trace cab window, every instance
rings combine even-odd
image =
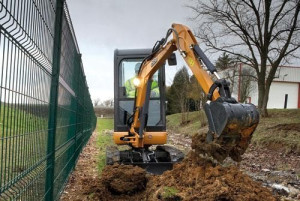
[[[136,89],[133,83],[134,78],[135,78],[138,73],[142,60],[140,59],[125,59],[121,61],[120,65],[119,84],[123,93],[120,93],[124,96],[122,97],[130,98],[134,98],[135,96],[135,91]],[[159,88],[158,76],[158,72],[157,72],[153,75],[152,80],[150,96],[152,98],[158,98],[160,93]]]

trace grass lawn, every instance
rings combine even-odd
[[[269,118],[261,118],[260,122],[253,136],[252,140],[252,144],[256,145],[265,146],[275,149],[282,149],[287,152],[292,151],[297,152],[295,153],[300,153],[300,109],[271,109],[273,110],[268,110],[269,114]],[[294,124],[299,125],[298,129],[290,125]],[[277,127],[281,125],[285,125],[285,128]]]
[[[48,118],[44,118],[33,114],[34,112],[38,112],[38,110],[30,112],[20,109],[20,106],[10,105],[1,102],[0,105],[0,186],[7,184],[25,171],[37,164],[47,153]],[[34,169],[30,172],[36,171]]]
[[[41,117],[37,115],[32,114],[39,111],[32,111],[32,113],[30,113],[15,106],[9,106],[2,103],[0,109],[0,138],[2,138],[21,135],[21,134],[33,132],[35,131],[46,130],[48,129],[48,115]]]
[[[99,148],[100,151],[99,156],[99,161],[98,166],[99,172],[101,172],[105,165],[106,157],[106,147],[110,145],[113,145],[112,133],[113,127],[113,119],[108,119],[102,118],[104,119],[98,118],[97,121],[97,132],[99,133],[97,137],[97,144]]]
[[[196,112],[191,112],[190,111],[188,121],[189,119],[189,123],[182,125],[181,122],[181,113],[180,113],[169,115],[166,117],[167,125],[167,129],[169,129],[177,133],[181,133],[185,135],[193,135],[198,132],[201,127],[201,123],[202,125],[206,125],[207,124],[207,120],[204,111],[194,111]]]

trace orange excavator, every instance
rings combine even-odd
[[[115,107],[114,124],[114,142],[118,145],[129,145],[130,148],[122,151],[116,148],[111,148],[107,149],[107,164],[120,163],[138,165],[145,168],[150,172],[159,174],[168,169],[171,169],[173,164],[183,159],[183,155],[181,151],[171,146],[166,146],[167,138],[165,112],[165,76],[164,68],[165,62],[167,59],[170,65],[176,65],[176,59],[174,51],[178,51],[189,67],[207,96],[208,100],[204,108],[208,120],[209,130],[206,137],[206,143],[218,142],[221,147],[231,147],[227,154],[235,160],[239,160],[238,156],[244,153],[259,122],[259,114],[256,108],[253,104],[245,104],[239,103],[232,97],[229,88],[229,82],[220,78],[215,67],[200,48],[194,36],[188,27],[180,24],[173,24],[171,28],[167,31],[166,37],[157,42],[154,46],[152,50],[145,49],[141,50],[115,50],[115,90],[114,109]],[[156,93],[152,93],[155,87],[157,86]],[[215,82],[210,76],[216,76]],[[130,90],[134,90],[134,95],[130,94]],[[172,35],[173,39],[167,39]]]

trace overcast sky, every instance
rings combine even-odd
[[[172,23],[180,23],[191,26],[192,22],[187,19],[191,16],[191,11],[184,6],[188,1],[180,0],[87,0],[67,0],[68,5],[78,43],[82,56],[85,72],[91,95],[93,100],[100,97],[101,101],[109,98],[113,98],[113,56],[115,48],[116,49],[151,48],[157,40],[165,36],[166,32]],[[177,69],[184,64],[178,57],[178,67],[167,67],[166,84],[170,84]]]
[[[193,16],[192,12],[184,5],[191,4],[191,0],[67,0],[68,5],[78,43],[81,52],[86,76],[92,98],[94,100],[98,98],[102,101],[113,97],[113,60],[114,49],[152,48],[155,42],[165,36],[166,32],[171,26],[172,23],[178,23],[185,24],[193,30],[196,26],[188,18]],[[177,58],[178,63],[177,67],[167,67],[166,72],[166,78],[167,86],[171,84],[176,71],[184,65],[183,59],[179,56]],[[218,55],[208,55],[213,62],[217,59]],[[299,65],[299,60],[294,60],[290,65]],[[204,49],[203,44],[199,46]]]

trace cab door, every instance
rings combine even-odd
[[[117,132],[128,131],[127,121],[133,113],[134,106],[135,88],[132,82],[136,75],[137,71],[137,67],[142,63],[143,59],[151,53],[151,50],[141,49],[143,50],[115,50],[114,61],[114,114],[114,131]],[[148,118],[146,129],[146,131],[166,131],[165,114],[165,76],[164,65],[153,75],[153,81],[151,87],[150,99],[149,103]]]

